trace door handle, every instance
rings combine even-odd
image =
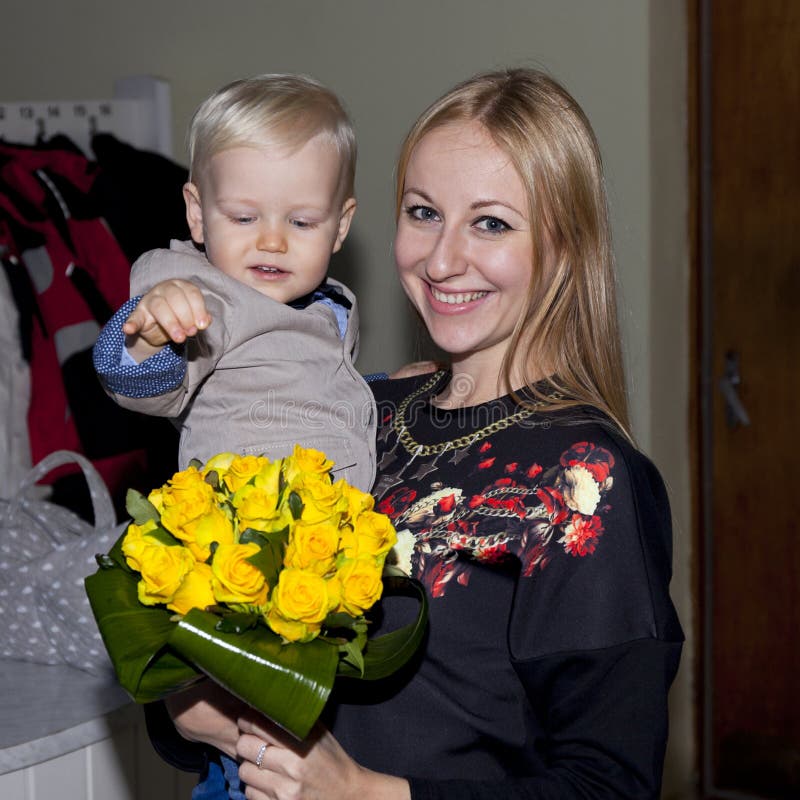
[[[730,428],[734,428],[738,425],[749,426],[750,422],[749,414],[743,404],[738,392],[738,388],[741,383],[741,377],[739,367],[739,355],[731,350],[725,357],[725,372],[718,382],[725,402],[727,423]]]

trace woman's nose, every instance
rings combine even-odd
[[[442,228],[439,232],[433,247],[427,258],[425,267],[427,276],[434,281],[443,281],[452,276],[461,275],[466,271],[468,262],[466,256],[464,242],[456,229],[452,231]]]
[[[287,242],[285,234],[279,225],[271,224],[265,224],[260,227],[257,243],[258,249],[265,252],[284,253],[287,251]]]

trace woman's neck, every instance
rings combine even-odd
[[[440,408],[449,409],[474,406],[494,400],[507,394],[514,389],[519,389],[526,384],[525,372],[521,367],[513,365],[509,376],[510,386],[501,369],[501,365],[490,359],[473,355],[469,357],[453,359],[451,363],[452,378],[444,389],[432,401],[434,405]],[[535,372],[527,377],[535,381],[546,375]]]

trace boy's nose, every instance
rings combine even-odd
[[[287,250],[287,243],[286,238],[279,226],[268,225],[270,226],[265,226],[260,229],[257,244],[258,249],[267,252],[285,253]]]

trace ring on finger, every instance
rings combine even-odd
[[[258,769],[262,769],[262,765],[264,756],[268,747],[268,742],[262,742],[255,760],[255,764]]]

